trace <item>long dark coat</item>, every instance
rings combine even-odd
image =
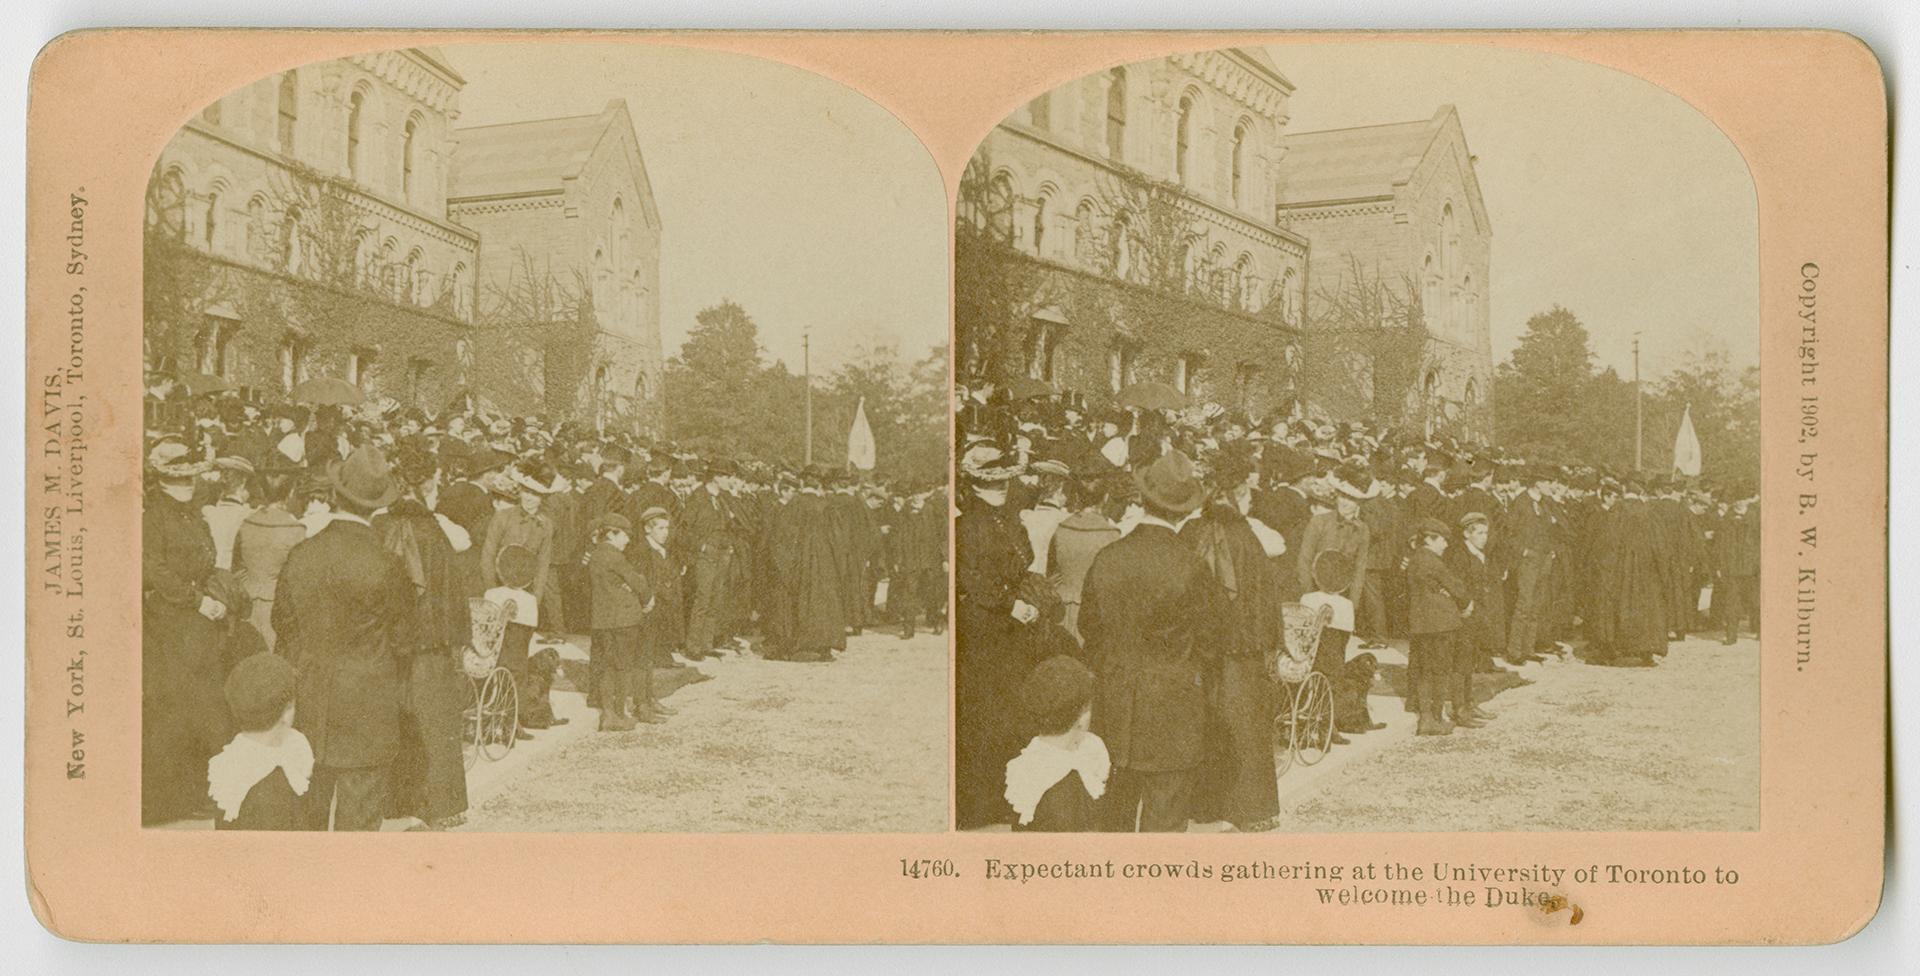
[[[831,549],[832,537],[825,497],[804,492],[796,495],[776,516],[771,541],[779,591],[773,628],[783,652],[817,652],[846,648],[846,621],[839,566]]]
[[[1225,591],[1233,625],[1231,635],[1212,678],[1209,727],[1218,737],[1210,746],[1195,804],[1196,820],[1224,819],[1237,825],[1251,825],[1274,816],[1278,811],[1273,739],[1277,697],[1273,681],[1265,671],[1265,653],[1281,640],[1280,593],[1273,566],[1244,516],[1229,505],[1216,505],[1181,529],[1180,537],[1195,549]]]
[[[956,733],[958,748],[958,817],[962,829],[1011,820],[1013,810],[1004,798],[1006,763],[1018,755],[1029,733],[1018,705],[1018,691],[1035,663],[1041,645],[1033,625],[1019,624],[1010,614],[1032,560],[1030,540],[1013,511],[971,500],[955,523],[957,609],[956,630]]]
[[[1233,639],[1233,616],[1225,590],[1190,546],[1165,525],[1145,523],[1098,553],[1084,583],[1079,626],[1097,680],[1091,727],[1106,742],[1115,767],[1144,772],[1191,770],[1202,760],[1207,698],[1206,677]]]
[[[627,552],[629,559],[650,584],[655,602],[654,610],[646,616],[642,626],[641,652],[643,661],[654,668],[672,666],[672,652],[679,648],[684,638],[684,602],[682,592],[681,568],[669,551],[657,551],[643,538],[630,543]]]
[[[214,566],[215,551],[210,532],[196,507],[155,490],[147,496],[142,529],[142,819],[146,824],[185,817],[207,798],[206,762],[223,747],[231,732],[222,686],[222,628],[198,611]]]
[[[460,751],[461,717],[468,691],[466,679],[457,669],[457,657],[471,641],[471,616],[467,593],[452,547],[435,516],[417,501],[402,500],[371,521],[385,548],[401,560],[414,593],[413,649],[399,664],[404,670],[402,737],[392,779],[390,812],[435,820],[465,811],[468,806],[464,766]]]
[[[1598,579],[1596,642],[1591,652],[1598,660],[1651,657],[1667,650],[1667,605],[1665,589],[1667,570],[1654,519],[1647,502],[1627,498],[1614,507],[1610,518],[1598,533],[1603,545],[1597,557]]]
[[[378,534],[368,525],[340,517],[292,550],[282,570],[272,617],[279,650],[297,668],[295,725],[311,742],[317,765],[344,768],[376,766],[392,760],[398,743],[401,692],[400,661],[415,649],[415,591],[402,560],[384,548]]]

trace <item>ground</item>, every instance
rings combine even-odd
[[[870,633],[850,639],[848,651],[832,664],[774,663],[749,654],[699,664],[714,680],[678,688],[665,701],[680,712],[666,723],[623,733],[598,733],[579,693],[555,691],[556,708],[573,719],[568,726],[539,733],[498,764],[482,760],[468,775],[473,805],[463,831],[867,832],[944,830],[948,817],[948,659],[946,637],[924,633],[905,643],[895,634]]]
[[[1759,827],[1759,645],[1751,637],[1725,647],[1717,640],[1698,637],[1673,644],[1667,657],[1652,669],[1587,666],[1573,657],[1530,665],[1521,671],[1526,684],[1504,689],[1483,706],[1497,715],[1485,728],[1416,739],[1398,698],[1378,693],[1370,698],[1375,720],[1390,722],[1390,728],[1359,736],[1315,767],[1295,766],[1282,776],[1279,831],[1736,831]],[[1483,689],[1495,680],[1481,675]]]

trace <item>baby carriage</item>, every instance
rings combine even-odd
[[[1267,669],[1280,696],[1280,707],[1276,710],[1274,740],[1278,773],[1284,774],[1296,759],[1304,765],[1314,765],[1327,755],[1334,730],[1334,707],[1331,683],[1325,675],[1312,669],[1323,630],[1332,620],[1332,608],[1324,605],[1314,608],[1295,602],[1282,605],[1282,642],[1266,654]]]
[[[463,654],[461,668],[469,680],[470,695],[462,715],[462,747],[465,767],[470,769],[482,754],[491,761],[502,759],[513,749],[519,735],[519,707],[516,683],[511,672],[500,664],[500,654],[507,624],[512,617],[512,605],[475,597],[468,599],[473,639]]]

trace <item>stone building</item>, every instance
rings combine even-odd
[[[630,415],[657,429],[662,363],[659,284],[660,220],[626,103],[615,99],[594,115],[457,129],[448,211],[456,222],[480,233],[480,286],[483,297],[512,293],[528,273],[563,276],[563,285],[588,292],[600,334],[583,397],[603,411],[602,421]]]
[[[1425,121],[1287,134],[1277,175],[1276,222],[1313,242],[1307,277],[1316,296],[1352,287],[1355,278],[1372,278],[1418,299],[1417,308],[1430,337],[1426,358],[1408,408],[1435,427],[1446,426],[1478,436],[1489,435],[1490,412],[1486,407],[1492,379],[1487,293],[1491,229],[1460,119],[1449,104]]]
[[[1017,370],[1076,389],[1116,391],[1134,380],[1159,379],[1195,395],[1257,407],[1284,396],[1289,381],[1278,363],[1301,309],[1308,241],[1272,223],[1274,178],[1292,86],[1260,50],[1221,50],[1123,66],[1070,83],[1035,99],[991,132],[976,155],[986,185],[985,200],[969,216],[1045,268],[1045,282],[1024,328]],[[1148,315],[1142,293],[1159,300]],[[1167,328],[1177,318],[1186,328]]]
[[[1491,232],[1459,119],[1450,106],[1421,122],[1304,133],[1286,131],[1293,86],[1262,49],[1224,49],[1120,66],[1064,85],[1028,103],[991,132],[978,151],[962,196],[962,220],[1036,265],[1032,300],[991,351],[971,347],[962,303],[961,370],[1022,374],[1097,396],[1141,379],[1162,380],[1197,398],[1268,414],[1316,396],[1302,367],[1311,329],[1328,325],[1330,300],[1358,270],[1400,292],[1430,334],[1404,412],[1480,435],[1491,378],[1486,289]]]
[[[580,235],[600,241],[606,264],[595,281],[595,309],[605,340],[573,411],[578,415],[633,417],[657,426],[657,412],[638,409],[658,387],[658,221],[630,120],[619,102],[586,119],[456,130],[464,80],[435,48],[411,48],[303,65],[233,90],[190,118],[162,151],[148,190],[145,316],[146,365],[154,375],[213,374],[253,399],[273,399],[315,375],[342,377],[369,392],[436,409],[463,391],[505,408],[533,409],[541,392],[518,380],[540,374],[537,350],[529,369],[516,377],[475,367],[475,338],[497,289],[482,287],[518,265],[585,271],[588,256],[569,234],[500,216],[541,197],[537,182],[551,175],[567,202],[562,209]],[[457,153],[470,133],[525,132],[526,149],[503,149],[499,136],[477,138],[476,150],[496,160],[463,167]],[[589,128],[600,136],[579,159],[540,156],[579,150],[552,137]],[[504,155],[527,173],[507,172],[496,159]]]

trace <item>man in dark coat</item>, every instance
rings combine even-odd
[[[1541,637],[1548,606],[1550,577],[1556,552],[1556,522],[1543,495],[1547,475],[1537,472],[1530,477],[1528,489],[1509,504],[1502,524],[1493,530],[1502,540],[1503,550],[1508,556],[1513,588],[1512,614],[1508,632],[1507,659],[1515,664],[1531,659]]]
[[[1757,637],[1759,628],[1757,596],[1760,555],[1760,521],[1757,500],[1742,499],[1734,503],[1719,524],[1714,541],[1716,552],[1715,602],[1720,605],[1721,624],[1725,627],[1724,644],[1733,644],[1737,638],[1741,627],[1751,616]]]
[[[1234,616],[1223,588],[1198,554],[1178,534],[1177,525],[1198,508],[1206,495],[1187,456],[1173,449],[1135,473],[1146,515],[1127,536],[1099,551],[1083,585],[1079,625],[1097,681],[1091,728],[1106,744],[1113,763],[1102,826],[1109,831],[1180,831],[1186,828],[1195,773],[1202,760],[1208,692],[1206,678],[1233,637]]]
[[[312,745],[315,763],[308,795],[308,829],[328,829],[330,807],[334,830],[379,830],[387,798],[387,774],[398,747],[401,704],[401,663],[415,645],[415,589],[400,558],[386,549],[367,517],[395,502],[400,496],[381,450],[367,446],[331,466],[329,477],[335,500],[335,518],[321,531],[293,548],[282,570],[272,614],[280,650],[298,669],[296,724]]]
[[[715,642],[731,618],[731,598],[736,542],[731,509],[722,489],[722,480],[728,473],[727,467],[717,462],[708,468],[705,485],[684,501],[674,530],[680,556],[690,568],[689,613],[684,654],[693,660],[716,656]]]

